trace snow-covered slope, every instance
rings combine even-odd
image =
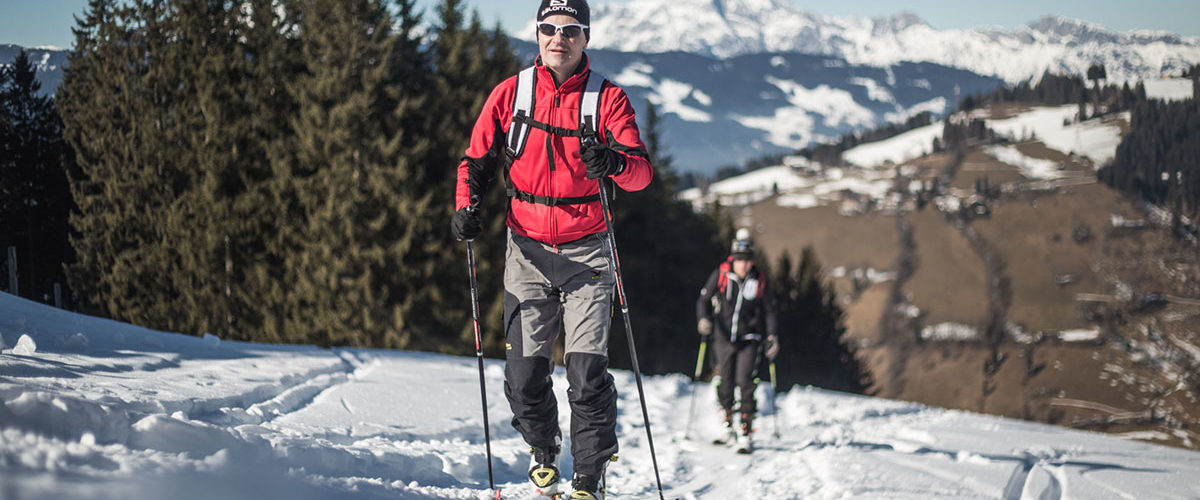
[[[1019,29],[980,28],[965,30],[936,30],[911,13],[875,18],[845,17],[825,17],[806,10],[787,0],[641,0],[634,2],[600,4],[594,7],[592,47],[634,52],[660,52],[681,51],[723,58],[752,53],[793,52],[834,56],[853,64],[885,67],[905,61],[932,62],[1016,82],[1041,76],[1046,70],[1082,75],[1091,64],[1104,63],[1110,80],[1133,81],[1177,74],[1200,59],[1200,38],[1145,31],[1117,32],[1092,23],[1059,17],[1045,17]],[[531,39],[532,26],[516,34]]]
[[[1072,123],[1078,113],[1078,105],[1064,105],[1066,106],[1037,108],[1011,118],[998,120],[988,120],[988,127],[1017,140],[1034,139],[1041,141],[1049,147],[1063,153],[1088,156],[1098,168],[1115,157],[1117,147],[1121,140],[1121,132],[1118,126],[1109,121],[1093,119],[1080,123]],[[1128,112],[1122,114],[1122,118],[1127,122],[1129,118]]]
[[[889,162],[899,164],[933,152],[934,139],[941,139],[944,126],[940,121],[927,126],[908,131],[888,139],[863,144],[846,151],[843,155],[844,160],[853,165],[874,167]]]
[[[489,495],[475,359],[391,351],[270,346],[169,334],[73,314],[0,293],[0,491],[10,499],[486,499]],[[1022,422],[804,388],[780,394],[774,411],[768,385],[758,389],[765,412],[758,425],[758,450],[749,458],[707,443],[717,432],[712,386],[700,383],[688,437],[691,385],[683,375],[648,377],[645,384],[666,497],[693,500],[883,498],[947,498],[1180,499],[1200,496],[1200,453]],[[618,371],[620,458],[608,471],[610,498],[658,497],[631,373]],[[488,360],[486,370],[495,480],[505,499],[525,498],[526,446],[507,423],[511,416],[502,395],[502,362]],[[568,427],[564,372],[554,374],[564,429]],[[570,458],[559,464],[570,474]]]
[[[932,152],[934,139],[942,136],[943,124],[939,122],[911,130],[887,139],[861,144],[844,152],[843,158],[850,168],[825,168],[800,157],[786,157],[783,165],[764,168],[712,183],[706,189],[692,188],[679,192],[679,199],[691,202],[698,211],[707,203],[718,200],[726,206],[753,204],[775,195],[780,205],[802,208],[845,202],[849,197],[855,206],[843,205],[846,210],[855,211],[859,202],[866,202],[886,207],[894,175],[893,165],[900,165]],[[1037,140],[1049,148],[1063,153],[1087,157],[1097,169],[1112,159],[1121,140],[1121,130],[1112,117],[1076,122],[1077,105],[1035,107],[1004,119],[988,119],[986,110],[978,110],[974,116],[984,118],[989,128],[1014,140]],[[997,146],[986,149],[988,154],[1019,169],[1024,177],[1031,180],[1048,180],[1062,176],[1058,163],[1026,157],[1015,148]],[[1114,117],[1128,121],[1128,112]]]

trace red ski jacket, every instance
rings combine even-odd
[[[534,126],[530,132],[523,151],[508,167],[509,208],[506,223],[514,232],[551,245],[569,242],[606,230],[605,222],[598,196],[599,188],[597,181],[586,178],[586,168],[580,157],[580,138],[552,132]],[[517,77],[513,76],[498,85],[489,96],[474,126],[465,156],[458,166],[456,189],[456,209],[464,208],[483,195],[499,170],[512,158],[507,151],[506,134],[512,125],[516,94]],[[606,81],[601,91],[598,118],[600,141],[626,157],[626,166],[622,172],[610,178],[626,192],[644,189],[653,178],[653,171],[636,123],[634,110],[623,90]],[[590,69],[586,57],[575,74],[558,87],[539,57],[535,62],[537,76],[532,120],[551,127],[578,132],[580,116],[580,105]]]

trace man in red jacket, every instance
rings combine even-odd
[[[509,196],[504,312],[506,343],[505,393],[514,414],[513,424],[533,450],[530,477],[539,493],[550,498],[560,495],[557,461],[561,442],[556,403],[551,384],[553,344],[564,333],[574,469],[572,498],[603,499],[605,466],[616,453],[616,391],[608,367],[607,353],[615,279],[607,257],[604,236],[606,225],[598,195],[600,182],[611,181],[626,191],[642,190],[654,175],[628,97],[620,88],[592,73],[585,52],[590,36],[587,0],[543,0],[537,14],[539,56],[530,69],[499,84],[489,96],[475,124],[468,149],[458,168],[452,235],[463,241],[479,236],[482,225],[477,203],[499,172],[506,176]]]

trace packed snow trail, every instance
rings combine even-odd
[[[320,499],[487,499],[488,493],[476,359],[423,353],[261,345],[163,333],[68,313],[0,293],[0,498],[7,500],[52,499]],[[747,456],[710,443],[720,429],[712,385],[700,384],[689,439],[682,437],[692,387],[686,375],[645,377],[646,393],[666,497],[690,500],[883,498],[1074,499],[1200,499],[1200,453],[1036,424],[805,388],[778,395],[780,436],[777,440],[765,384],[760,389],[755,452]],[[614,371],[620,396],[618,430],[622,450],[608,473],[609,499],[652,499],[658,497],[632,372]],[[485,367],[496,481],[506,499],[527,499],[528,448],[509,424],[511,415],[503,396],[503,361],[489,360]],[[563,369],[554,375],[562,429],[570,429]],[[573,469],[567,452],[559,464],[566,478]]]

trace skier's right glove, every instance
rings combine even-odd
[[[697,330],[700,336],[707,336],[712,334],[713,328],[713,324],[711,320],[707,318],[700,318],[697,325]]]
[[[451,228],[452,234],[458,241],[469,240],[473,240],[481,234],[482,230],[482,222],[478,210],[472,207],[465,207],[456,211],[452,219]]]

